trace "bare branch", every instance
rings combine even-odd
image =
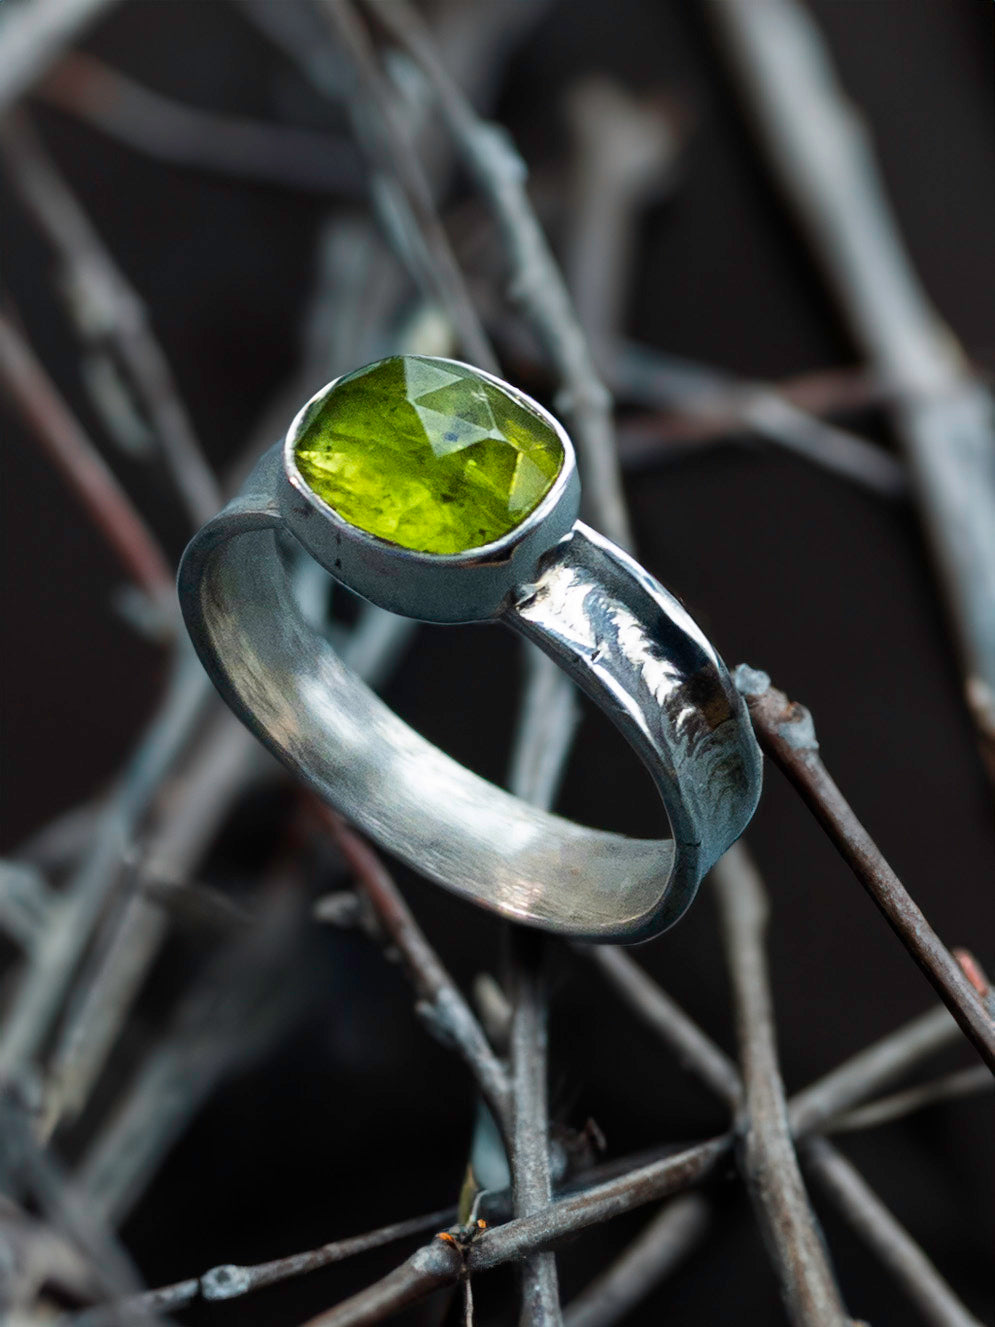
[[[878,370],[913,395],[894,409],[894,425],[903,445],[966,667],[965,693],[989,768],[995,774],[995,535],[995,412],[990,394],[973,381],[961,349],[929,303],[910,262],[882,185],[867,133],[836,80],[828,48],[809,13],[795,0],[756,0],[749,3],[712,0],[709,7],[771,169],[794,210],[855,335]]]
[[[611,398],[600,377],[563,280],[526,193],[526,167],[501,127],[480,120],[438,57],[418,13],[402,0],[371,4],[379,19],[422,69],[433,88],[461,158],[493,212],[511,268],[510,294],[554,365],[560,384],[556,405],[570,425],[579,452],[590,519],[601,532],[625,548],[633,545],[612,437]]]
[[[792,1141],[777,1054],[772,1001],[764,943],[768,911],[765,889],[743,845],[735,844],[715,866],[711,878],[719,903],[721,924],[733,990],[733,1000],[744,1082],[744,1095],[740,1151],[742,1169],[778,1278],[791,1321],[816,1327],[849,1322],[811,1210]]]
[[[32,3],[6,6],[0,24],[0,39],[4,52],[4,60],[0,70],[0,115],[14,101],[28,91],[32,85],[69,45],[119,0],[32,0]]]
[[[165,355],[150,328],[144,305],[119,268],[26,118],[21,114],[0,124],[0,145],[18,194],[59,256],[77,326],[84,339],[110,345],[129,379],[137,399],[152,425],[177,488],[196,528],[216,513],[222,503],[220,489],[203,455]]]
[[[934,1104],[995,1091],[995,1079],[984,1065],[973,1065],[966,1069],[951,1073],[868,1103],[830,1119],[825,1127],[827,1131],[835,1134],[877,1127]]]
[[[437,214],[430,187],[406,137],[398,116],[398,107],[359,18],[347,0],[319,0],[350,59],[356,85],[348,101],[357,137],[381,175],[381,182],[389,182],[392,205],[407,218],[408,257],[412,259],[425,290],[434,293],[449,314],[468,357],[480,367],[496,373],[499,366],[471,302],[447,236]]]
[[[965,1307],[931,1262],[851,1164],[834,1146],[824,1139],[811,1139],[802,1149],[802,1161],[850,1224],[909,1294],[925,1321],[936,1327],[981,1327],[981,1323]]]
[[[515,1216],[525,1216],[548,1205],[552,1196],[547,1089],[548,1060],[548,995],[544,964],[548,946],[544,936],[515,927],[510,936],[511,951],[512,1013],[510,1029],[510,1058],[514,1124],[511,1151],[514,1206]],[[554,1327],[562,1321],[555,1257],[550,1251],[526,1257],[521,1268],[522,1288],[520,1327]]]
[[[564,1316],[565,1327],[611,1327],[633,1309],[664,1279],[689,1257],[705,1236],[711,1220],[711,1204],[703,1195],[692,1193],[677,1198],[666,1204],[614,1263],[591,1282],[568,1306]]]
[[[329,133],[208,112],[176,101],[151,90],[89,54],[73,52],[64,57],[41,81],[35,94],[46,102],[79,118],[109,136],[157,160],[277,187],[347,199],[359,198],[365,192],[359,162],[351,146]]]
[[[308,1251],[253,1265],[224,1264],[210,1269],[199,1276],[143,1293],[130,1299],[88,1310],[69,1319],[64,1327],[110,1327],[122,1317],[138,1311],[174,1312],[199,1300],[218,1301],[238,1298],[262,1288],[312,1272],[408,1237],[447,1227],[456,1217],[456,1208],[448,1208],[382,1227],[368,1233],[325,1244]]]
[[[464,1263],[451,1244],[438,1241],[419,1250],[413,1257],[378,1283],[309,1321],[306,1327],[350,1327],[377,1322],[443,1286],[453,1284],[464,1274],[486,1270],[546,1247],[571,1234],[684,1189],[714,1174],[732,1145],[729,1135],[701,1144],[554,1203],[537,1212],[482,1232],[470,1247]]]
[[[638,459],[644,463],[660,456],[661,444],[712,442],[741,430],[773,442],[808,461],[892,500],[908,494],[906,467],[890,453],[847,430],[820,420],[813,411],[825,408],[828,383],[823,387],[822,400],[814,395],[820,385],[806,378],[798,384],[772,385],[750,381],[636,344],[622,343],[613,360],[612,383],[619,396],[681,412],[628,420],[622,433],[622,462],[632,464]],[[840,382],[841,375],[828,374],[831,384],[849,408],[891,398],[886,386],[868,381],[867,374]],[[808,394],[814,397],[813,406],[804,406]]]
[[[0,312],[0,375],[39,443],[72,486],[94,522],[130,576],[159,609],[172,615],[174,598],[173,577],[168,561],[149,529],[86,434],[11,319]]]
[[[508,1136],[513,1128],[510,1084],[504,1067],[494,1054],[473,1012],[420,929],[378,854],[334,813],[324,806],[319,806],[322,822],[329,826],[339,848],[372,906],[380,923],[400,953],[419,997],[430,1013],[433,1021],[454,1043],[471,1070],[488,1105]]]
[[[17,1077],[37,1054],[62,1003],[66,991],[134,841],[135,833],[161,786],[194,733],[213,689],[190,648],[183,646],[166,699],[136,749],[100,815],[91,846],[61,896],[57,917],[35,950],[0,1033],[0,1080]]]
[[[995,1069],[995,1023],[952,953],[945,947],[852,810],[822,762],[810,712],[771,686],[767,675],[741,664],[735,674],[735,682],[746,699],[761,746],[792,782],[830,838],[990,1068]]]

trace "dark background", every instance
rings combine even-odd
[[[684,599],[727,659],[761,666],[814,713],[827,764],[942,938],[995,960],[995,849],[990,798],[959,692],[958,670],[915,516],[773,451],[731,445],[642,475],[628,487],[641,561]],[[405,981],[361,938],[324,931],[312,943],[313,1011],[279,1052],[221,1089],[180,1144],[123,1233],[150,1284],[194,1274],[216,1262],[262,1260],[447,1203],[460,1183],[473,1111],[467,1077],[416,1023]],[[663,348],[761,378],[854,362],[854,352],[752,149],[696,5],[579,0],[551,6],[511,60],[497,109],[538,174],[563,160],[562,94],[583,72],[607,71],[629,88],[668,91],[694,112],[677,189],[647,215],[628,309],[631,334]],[[152,162],[49,109],[36,114],[48,144],[150,310],[211,459],[223,467],[293,366],[325,199],[228,181]],[[109,608],[118,566],[5,406],[3,837],[9,847],[57,812],[93,795],[115,771],[162,690],[163,662]],[[979,363],[990,364],[995,337],[995,175],[991,6],[981,0],[821,0],[814,4],[848,90],[867,118],[913,260],[938,308]],[[793,1090],[931,1003],[928,986],[776,770],[748,838],[773,895],[770,945],[784,1078]],[[722,1111],[627,1017],[592,972],[561,958],[552,1026],[554,1108],[570,1124],[597,1119],[613,1155],[722,1128]],[[844,1142],[845,1150],[979,1316],[991,1315],[991,1112],[986,1100],[944,1106]],[[205,108],[335,127],[336,115],[233,9],[214,0],[130,0],[81,43],[151,87]],[[514,642],[495,629],[425,629],[387,693],[398,709],[452,753],[493,778],[505,770],[520,669]],[[730,1188],[712,1239],[637,1315],[679,1322],[782,1322],[775,1285],[744,1199]],[[35,347],[94,436],[101,436],[79,381],[75,340],[51,287],[51,256],[16,203],[4,195],[4,281]],[[650,830],[656,813],[649,782],[601,720],[587,717],[560,803],[565,812],[615,829]],[[710,1033],[732,1048],[727,985],[708,889],[679,927],[638,955]],[[293,1323],[388,1270],[400,1255],[392,1248],[303,1281],[189,1315],[190,1322]],[[491,920],[402,874],[417,914],[461,979],[497,962],[498,929]],[[816,1195],[851,1312],[877,1325],[913,1320],[891,1282]],[[110,457],[174,556],[185,539],[184,521],[163,474]],[[581,1237],[559,1260],[567,1299],[645,1220],[639,1213]],[[510,1320],[512,1275],[500,1271],[477,1287],[483,1320]],[[268,851],[266,818],[243,823],[237,866]],[[889,437],[871,413],[851,421],[870,436]],[[431,1301],[418,1320],[438,1322],[444,1305]]]

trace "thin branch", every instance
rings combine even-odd
[[[0,1033],[0,1081],[20,1075],[40,1050],[134,841],[137,830],[162,785],[195,732],[213,689],[190,648],[182,647],[167,696],[122,773],[99,818],[89,850],[62,893],[56,918],[31,956],[31,962],[18,987]]]
[[[358,199],[365,191],[359,161],[351,146],[329,133],[210,112],[175,101],[140,84],[91,55],[75,52],[64,57],[38,85],[35,95],[117,140],[160,161],[266,185],[346,199]]]
[[[765,889],[742,843],[733,846],[713,869],[711,880],[719,902],[721,925],[733,989],[733,1002],[744,1084],[739,1162],[780,1283],[782,1296],[792,1322],[814,1327],[849,1323],[810,1205],[793,1145],[777,1054],[773,1009],[765,949],[768,906]]]
[[[547,1089],[548,1061],[548,992],[545,968],[548,946],[544,936],[515,927],[510,935],[512,1011],[510,1029],[510,1060],[514,1123],[511,1152],[514,1210],[516,1216],[526,1216],[548,1204],[552,1196]],[[549,1251],[526,1257],[521,1268],[522,1292],[520,1327],[554,1327],[562,1321],[555,1256]]]
[[[159,608],[172,610],[174,597],[173,576],[170,566],[157,541],[78,422],[13,321],[0,312],[0,376],[43,449],[67,479],[129,575]]]
[[[110,1327],[124,1316],[137,1312],[175,1312],[201,1300],[213,1302],[238,1298],[255,1291],[326,1267],[411,1236],[448,1227],[457,1217],[454,1206],[395,1223],[364,1234],[325,1244],[308,1251],[261,1263],[247,1265],[225,1264],[213,1267],[199,1276],[158,1288],[125,1300],[74,1315],[64,1323],[64,1327]]]
[[[787,388],[743,380],[711,368],[628,342],[620,346],[613,362],[612,382],[619,396],[681,412],[626,420],[621,452],[624,463],[646,462],[660,457],[662,444],[713,442],[742,431],[776,443],[800,457],[889,499],[900,498],[909,492],[905,466],[891,454],[854,433],[819,419],[813,410],[826,407],[825,398],[807,409],[801,404],[814,387],[808,377],[797,386],[801,401],[792,399]],[[854,384],[848,376],[841,386],[838,373],[832,381],[848,408],[890,398],[885,387],[869,382],[864,374]]]
[[[266,760],[253,735],[228,712],[219,710],[203,733],[177,781],[177,794],[151,835],[133,869],[131,891],[107,926],[109,938],[91,973],[84,972],[52,1053],[46,1083],[46,1127],[52,1131],[62,1119],[76,1117],[84,1106],[122,1028],[140,988],[173,920],[170,912],[142,887],[150,875],[163,872],[172,879],[186,879],[195,871],[230,807]]]
[[[334,813],[322,805],[318,808],[322,821],[330,828],[338,847],[372,906],[379,922],[401,955],[425,1013],[431,1021],[456,1047],[471,1070],[490,1109],[509,1137],[513,1128],[511,1090],[506,1070],[492,1050],[472,1010],[420,929],[378,854]]]
[[[389,182],[391,208],[405,218],[408,253],[426,290],[434,293],[451,318],[468,358],[482,368],[497,373],[499,366],[471,302],[445,230],[439,219],[428,182],[413,152],[399,118],[396,100],[380,67],[366,31],[348,0],[319,0],[351,62],[355,85],[348,102],[358,140],[379,172],[381,186]]]
[[[139,405],[152,425],[175,484],[184,501],[195,529],[216,513],[222,503],[220,487],[206,461],[164,353],[152,331],[144,305],[123,274],[25,116],[17,115],[0,124],[0,145],[17,192],[58,255],[78,328],[84,340],[108,344],[124,368]]]
[[[942,1006],[914,1020],[849,1059],[788,1102],[788,1119],[796,1140],[803,1140],[870,1096],[935,1052],[955,1043],[960,1029]],[[615,962],[602,966],[616,990],[634,1012],[679,1056],[688,1069],[734,1109],[740,1101],[741,1085],[735,1065],[625,952],[615,950]],[[863,1204],[863,1219],[868,1227],[867,1239],[875,1249],[877,1240],[889,1240],[895,1230],[914,1253],[919,1276],[905,1276],[901,1263],[887,1262],[902,1289],[923,1312],[928,1313],[928,1296],[921,1295],[923,1276],[931,1285],[943,1280],[925,1255],[873,1194],[874,1201]],[[686,1257],[690,1238],[682,1224],[696,1222],[694,1210],[674,1213],[671,1226],[660,1233],[665,1258],[672,1239]],[[639,1284],[647,1294],[657,1281],[644,1263],[646,1274]],[[959,1321],[971,1321],[966,1309],[958,1303]],[[615,1268],[610,1268],[602,1277],[609,1284],[614,1284]],[[646,1231],[647,1253],[654,1246],[650,1229]],[[595,958],[604,951],[599,949],[582,951]]]
[[[822,762],[810,712],[771,686],[767,675],[740,664],[734,680],[747,701],[756,733],[765,751],[792,781],[812,812],[990,1068],[995,1072],[995,1023],[952,953],[945,947],[852,810]]]
[[[569,1304],[564,1315],[565,1327],[612,1327],[631,1311],[664,1279],[687,1259],[704,1238],[711,1222],[711,1204],[703,1195],[692,1193],[677,1198],[666,1204],[622,1254]]]
[[[133,1206],[175,1142],[221,1079],[272,1041],[299,1014],[305,999],[305,976],[293,956],[300,942],[301,904],[299,882],[292,880],[287,888],[284,863],[279,863],[261,886],[265,899],[253,923],[215,953],[177,1007],[166,1033],[153,1048],[89,1148],[75,1176],[90,1212],[118,1224]]]
[[[566,287],[526,193],[526,167],[502,128],[480,119],[437,56],[429,34],[416,10],[402,0],[371,4],[381,22],[423,71],[434,91],[465,168],[470,173],[495,217],[510,267],[510,297],[534,331],[561,381],[555,403],[569,424],[579,452],[590,519],[601,532],[625,548],[632,545],[616,453],[612,442],[611,397],[600,377]]]
[[[912,394],[893,413],[964,659],[966,696],[989,768],[995,776],[995,539],[995,408],[990,394],[972,379],[962,350],[930,304],[911,265],[882,184],[866,130],[837,82],[829,49],[807,10],[793,0],[757,0],[746,3],[712,0],[709,7],[771,169],[794,210],[855,335],[877,370]]]
[[[0,69],[0,114],[25,93],[53,62],[93,23],[119,0],[31,0],[31,4],[6,5],[0,18],[0,43],[3,47],[4,59]]]
[[[535,1213],[484,1231],[472,1243],[464,1261],[451,1244],[439,1241],[424,1247],[381,1281],[308,1322],[307,1327],[351,1327],[378,1322],[402,1308],[424,1298],[438,1288],[456,1283],[464,1274],[487,1270],[547,1247],[569,1235],[699,1183],[716,1172],[728,1154],[732,1139],[729,1135],[708,1141],[552,1204]]]
[[[578,946],[578,951],[596,965],[632,1013],[671,1048],[680,1062],[717,1096],[735,1109],[738,1104],[742,1088],[740,1076],[734,1061],[722,1051],[626,951],[610,946]]]
[[[935,1327],[983,1327],[978,1319],[967,1310],[947,1282],[848,1160],[826,1139],[812,1139],[801,1149],[803,1163],[851,1226],[906,1289],[925,1321]]]
[[[974,1065],[876,1100],[830,1119],[825,1127],[827,1131],[835,1134],[878,1127],[934,1104],[995,1091],[995,1079],[984,1065]]]

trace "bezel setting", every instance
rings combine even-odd
[[[554,432],[563,449],[563,462],[555,481],[534,509],[515,527],[497,540],[459,553],[441,554],[411,550],[353,525],[312,489],[296,464],[295,447],[332,391],[351,373],[336,378],[314,395],[300,410],[290,426],[283,445],[279,504],[282,518],[295,537],[331,576],[350,590],[390,612],[425,621],[453,624],[495,619],[511,597],[530,583],[544,554],[570,533],[579,513],[580,485],[573,445],[559,421],[530,396],[495,376],[459,360],[422,356],[427,362],[467,369],[505,393]]]

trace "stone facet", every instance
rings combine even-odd
[[[308,422],[293,452],[298,469],[310,488],[350,524],[405,548],[444,555],[464,552],[499,539],[520,524],[548,493],[562,466],[565,454],[557,433],[539,415],[469,367],[420,357],[393,357],[360,370],[337,383]]]

